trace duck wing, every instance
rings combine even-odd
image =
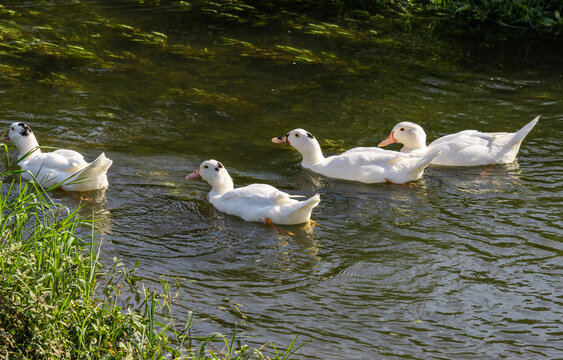
[[[386,153],[377,151],[360,151],[354,150],[339,155],[326,158],[322,163],[314,166],[312,170],[326,176],[348,180],[359,181],[368,183],[384,181],[384,175],[387,169],[394,163],[404,158],[402,154],[393,152]]]
[[[461,132],[445,136],[438,139],[431,143],[428,147],[428,152],[437,151],[441,151],[441,155],[431,162],[437,165],[464,166],[469,166],[484,165],[490,163],[504,142],[508,141],[510,133],[503,132],[493,133],[485,133],[474,130],[466,130]]]
[[[474,130],[466,130],[457,133],[444,136],[433,141],[428,147],[429,150],[435,150],[437,149],[449,151],[460,151],[465,148],[473,146],[488,148],[492,147],[493,143],[497,140],[502,138],[510,134],[505,132],[491,133],[485,133]]]
[[[69,150],[57,150],[49,153],[41,153],[22,163],[22,169],[33,171],[34,168],[38,171],[42,169],[58,172],[64,171],[71,174],[88,165],[81,154],[75,151]]]
[[[273,205],[290,199],[290,195],[275,188],[275,187],[265,184],[252,184],[247,186],[234,189],[226,193],[221,196],[221,201],[242,201],[247,205],[257,205],[264,206],[269,204]]]
[[[389,151],[378,148],[354,148],[339,155],[328,157],[323,165],[328,168],[335,170],[344,171],[350,170],[352,168],[366,166],[384,166],[390,162],[394,162],[409,156],[405,154],[393,151]]]

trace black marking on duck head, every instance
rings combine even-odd
[[[217,167],[215,169],[218,173],[219,169],[223,168],[224,167],[219,161],[217,164]]]
[[[290,143],[289,139],[290,133],[288,133],[282,136],[278,136],[277,138],[272,138],[272,142],[280,144],[288,144]]]
[[[21,129],[20,134],[23,136],[28,136],[32,131],[30,127],[26,124],[22,122],[21,122],[17,124]]]
[[[306,133],[309,138],[314,139],[314,136],[310,133],[308,132]]]

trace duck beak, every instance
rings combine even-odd
[[[7,134],[6,132],[5,136],[0,139],[0,141],[5,142],[9,142],[10,140],[8,132]]]
[[[393,143],[396,143],[397,141],[397,140],[394,136],[394,131],[392,131],[388,137],[384,140],[379,143],[378,146],[379,147],[383,147]]]
[[[187,178],[184,179],[188,180],[201,179],[201,177],[199,173],[199,168],[198,166],[197,170],[185,177]]]
[[[283,135],[285,136],[276,137],[272,138],[272,142],[274,143],[281,144],[290,144],[289,140],[288,139],[287,135]]]

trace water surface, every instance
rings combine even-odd
[[[100,236],[106,261],[118,256],[127,264],[141,263],[138,273],[151,288],[163,277],[179,277],[181,284],[173,312],[180,319],[192,310],[202,321],[195,326],[202,334],[229,329],[236,322],[249,343],[259,345],[271,340],[283,347],[297,335],[312,340],[296,358],[318,359],[429,358],[470,359],[497,358],[562,358],[563,341],[561,289],[562,188],[561,133],[563,126],[563,95],[561,58],[507,62],[485,61],[460,44],[406,33],[401,27],[380,25],[378,39],[350,44],[335,36],[318,38],[304,31],[273,26],[258,28],[222,24],[211,17],[198,22],[176,7],[139,8],[127,2],[94,2],[78,5],[38,5],[13,8],[24,15],[19,24],[54,24],[70,44],[81,45],[104,60],[1,78],[2,107],[1,126],[20,120],[32,125],[40,144],[76,149],[92,160],[101,150],[115,162],[109,173],[110,187],[102,204],[89,204],[85,211],[100,210]],[[301,168],[298,152],[269,140],[301,126],[319,138],[326,155],[357,146],[376,146],[399,120],[415,121],[424,127],[430,140],[459,130],[515,131],[541,113],[541,121],[525,140],[516,163],[490,168],[428,168],[422,180],[406,185],[367,185],[324,178]],[[214,157],[226,166],[238,186],[262,181],[292,194],[321,195],[321,202],[312,215],[318,226],[308,229],[288,225],[293,237],[216,211],[207,201],[208,184],[183,180],[203,161]],[[280,51],[275,44],[311,50],[319,60],[309,64],[292,55],[262,56],[269,51]],[[154,31],[167,36],[160,46],[135,40]],[[241,305],[246,321],[233,309],[223,310],[225,296]],[[57,201],[76,205],[76,200],[57,192]],[[244,41],[255,47],[234,46],[226,38]],[[106,24],[132,25],[135,32]]]

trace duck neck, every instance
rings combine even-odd
[[[423,132],[422,134],[418,133],[417,135],[409,139],[408,143],[403,143],[403,146],[400,151],[406,153],[412,152],[415,151],[421,151],[419,150],[426,151],[427,149],[426,140],[426,136]]]
[[[400,151],[400,152],[407,153],[413,152],[414,151],[418,151],[422,150],[423,151],[427,150],[427,147],[425,143],[424,142],[422,143],[405,145],[404,144]]]
[[[220,177],[219,175],[211,185],[212,187],[211,194],[212,196],[221,195],[225,193],[234,189],[234,184],[232,179],[225,169],[224,172]]]
[[[308,168],[325,160],[325,158],[320,147],[319,143],[315,141],[307,150],[301,152],[303,159],[301,163],[303,167]]]
[[[35,156],[41,153],[38,142],[33,134],[30,134],[26,136],[21,136],[14,145],[15,145],[18,150],[18,160],[27,155],[26,160]]]

